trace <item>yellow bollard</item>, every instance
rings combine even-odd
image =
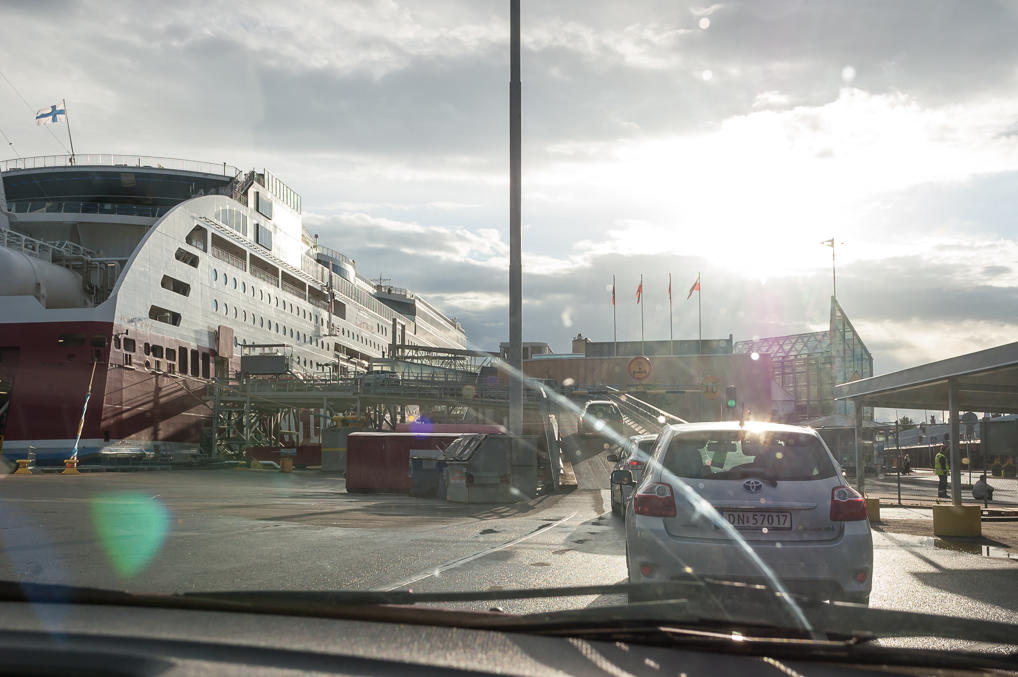
[[[76,457],[73,457],[65,460],[65,470],[60,474],[67,475],[74,475],[81,474],[77,468],[78,460]]]
[[[20,459],[16,460],[18,467],[14,474],[32,474],[31,470],[29,466],[31,462],[30,459]]]
[[[290,457],[283,457],[280,461],[280,472],[288,473],[293,472],[294,460]]]

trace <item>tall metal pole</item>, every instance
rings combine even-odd
[[[835,244],[832,239],[832,271],[833,293],[835,300],[837,296],[836,291],[836,259]]]
[[[509,386],[509,432],[513,435],[521,435],[523,431],[522,335],[521,185],[521,92],[520,69],[520,0],[510,0],[511,54],[510,95],[510,221],[509,304],[509,360],[512,371]]]
[[[698,355],[702,353],[702,290],[701,273],[698,272],[697,284],[698,304]]]
[[[641,314],[641,355],[646,355],[645,346],[644,321],[644,306],[642,278],[642,273],[641,275],[639,288],[640,290],[640,294],[638,298],[638,302],[640,306]]]
[[[672,297],[671,273],[669,273],[668,295],[669,299],[669,314],[670,336],[670,341],[669,352],[674,355],[674,341],[673,320]]]
[[[66,101],[62,99],[62,106],[64,111],[65,123],[67,128],[68,134],[71,153],[71,164],[74,165],[75,163],[75,154],[71,132],[69,122],[69,116],[67,113]]]
[[[617,347],[617,332],[616,309],[616,282],[615,275],[613,273],[612,298],[613,326],[613,355],[617,357],[618,356]]]

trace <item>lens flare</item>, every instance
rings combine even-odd
[[[169,531],[169,514],[166,508],[152,496],[136,492],[116,492],[92,499],[90,506],[92,522],[100,543],[113,568],[121,577],[130,578],[141,572],[159,552]]]

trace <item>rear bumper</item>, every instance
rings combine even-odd
[[[844,532],[838,539],[827,541],[768,543],[751,543],[752,549],[789,591],[825,599],[869,595],[872,583],[872,538],[867,524],[861,521],[845,523]],[[666,582],[673,579],[688,579],[690,575],[718,580],[767,584],[767,578],[739,545],[730,541],[676,538],[668,534],[661,519],[633,515],[630,508],[627,521],[627,562],[630,583]],[[866,573],[863,582],[856,578],[860,571]],[[644,567],[649,567],[648,574],[643,572]]]

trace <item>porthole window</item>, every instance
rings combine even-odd
[[[264,300],[264,292],[263,290],[259,290],[259,298],[260,300]]]
[[[242,318],[245,323],[247,320],[247,314],[245,309],[242,314]]]
[[[236,306],[235,305],[233,312],[234,319],[237,319],[238,317],[238,311]]]
[[[229,307],[227,303],[224,303],[223,306],[224,311],[224,315],[229,315]]]
[[[224,273],[222,276],[222,280],[225,286],[229,284],[229,276]]]
[[[264,328],[264,318],[259,318],[259,323],[260,327]]]
[[[213,279],[214,281],[218,281],[218,273],[217,269],[213,269],[212,271]]]
[[[214,311],[217,312],[218,310],[218,301],[214,299],[212,305]]]
[[[236,277],[234,277],[232,281],[233,287],[236,290],[238,287],[238,282]]]
[[[246,282],[244,282],[242,281],[241,285],[241,289],[242,293],[246,293],[247,289],[247,287]]]

